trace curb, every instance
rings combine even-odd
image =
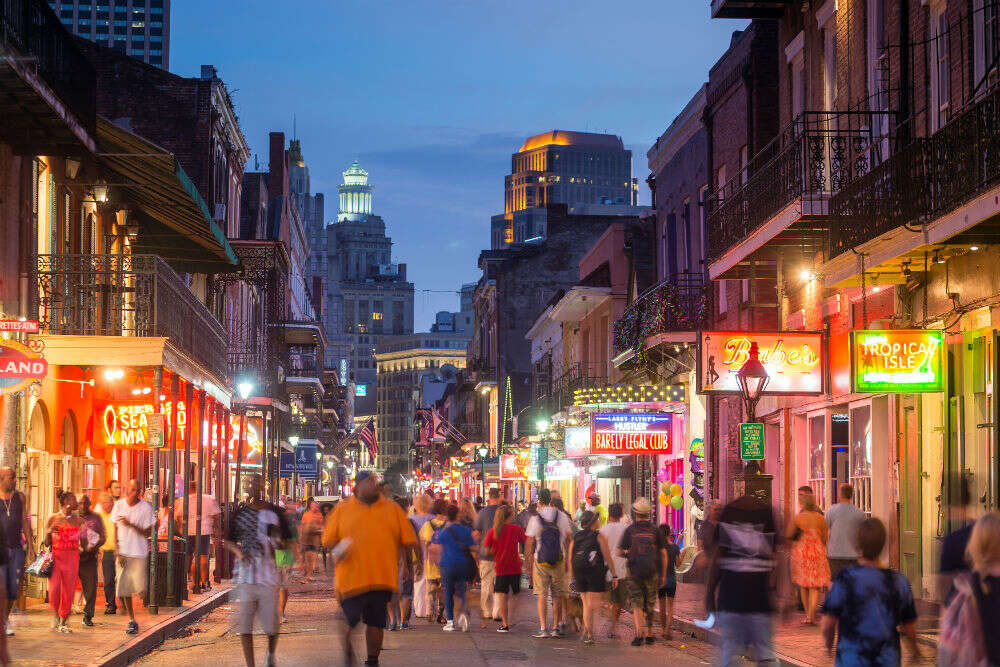
[[[150,652],[182,628],[195,622],[217,608],[228,602],[231,588],[226,588],[211,594],[197,604],[182,612],[165,619],[145,631],[125,646],[103,656],[86,667],[125,667]]]

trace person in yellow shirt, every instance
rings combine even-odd
[[[115,555],[117,543],[116,524],[110,520],[110,516],[114,501],[112,494],[106,491],[100,494],[98,507],[96,512],[100,517],[103,524],[106,538],[101,548],[100,556],[105,599],[106,603],[105,615],[113,615],[117,613],[116,586],[116,576]]]
[[[335,592],[347,620],[343,641],[348,663],[353,663],[351,632],[362,620],[366,626],[367,665],[378,665],[387,618],[387,606],[392,596],[398,589],[400,550],[404,551],[403,565],[410,571],[416,555],[419,570],[419,547],[412,525],[399,505],[381,495],[378,477],[368,471],[361,471],[355,479],[355,495],[339,503],[329,516],[324,527],[322,539],[324,548],[332,549],[335,561]]]
[[[434,501],[431,512],[435,515],[432,519],[423,524],[419,534],[421,546],[427,556],[425,561],[424,570],[426,582],[428,618],[431,622],[444,623],[443,594],[440,569],[430,556],[430,547],[434,534],[448,523],[446,514],[448,503],[443,498],[439,498]]]

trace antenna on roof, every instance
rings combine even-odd
[[[297,139],[297,119],[295,114],[293,114],[293,139]]]

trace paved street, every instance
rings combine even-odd
[[[694,667],[713,663],[714,649],[710,645],[675,632],[673,641],[636,649],[628,645],[631,635],[631,627],[623,627],[623,637],[615,640],[601,639],[593,646],[584,646],[577,637],[540,640],[529,637],[536,627],[533,596],[522,594],[518,602],[517,623],[510,635],[499,635],[492,623],[484,632],[475,618],[470,633],[445,634],[436,626],[419,619],[414,629],[387,634],[381,664],[390,667],[431,664],[437,667],[587,665],[591,667],[619,667],[625,657],[633,665],[669,665],[679,667]],[[344,664],[337,633],[343,618],[332,599],[329,583],[319,584],[298,584],[288,606],[288,622],[283,626],[278,651],[278,666],[283,667]],[[170,640],[138,663],[143,667],[175,667],[179,665],[205,664],[214,667],[236,667],[243,664],[238,637],[229,629],[235,606],[227,605],[217,610],[176,638]],[[358,656],[365,657],[361,635],[355,637]],[[265,640],[260,636],[256,643],[262,662]]]

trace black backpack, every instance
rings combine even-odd
[[[571,557],[571,562],[574,572],[584,575],[603,575],[606,569],[605,563],[598,539],[600,533],[590,530],[581,530],[576,533],[573,539],[573,545]]]
[[[557,513],[556,520],[551,522],[547,521],[539,514],[537,517],[541,525],[541,531],[538,542],[537,561],[542,564],[553,565],[559,563],[562,559],[562,535],[558,525],[559,517]]]
[[[631,528],[632,532],[631,546],[628,552],[627,563],[630,577],[636,579],[648,579],[658,573],[658,561],[659,555],[657,547],[657,536],[654,528],[649,524],[642,526],[634,523]]]

